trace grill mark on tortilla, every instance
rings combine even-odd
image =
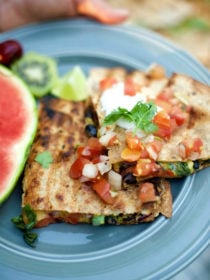
[[[58,193],[56,195],[56,199],[62,202],[63,200],[64,202],[64,198],[62,194]]]
[[[206,117],[209,117],[205,114],[206,113],[197,108],[192,107],[190,111],[190,115],[187,127],[189,129],[193,128],[198,122],[202,123],[203,119],[204,121]]]

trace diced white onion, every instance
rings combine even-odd
[[[108,161],[103,161],[105,162],[100,162],[96,164],[97,167],[101,175],[105,174],[106,173],[110,170],[111,170],[111,166],[112,167],[110,162]]]
[[[87,182],[91,179],[90,178],[83,176],[82,175],[79,179],[80,182],[83,183]]]
[[[100,162],[108,161],[109,159],[109,157],[105,155],[100,155],[99,160],[100,158]]]
[[[104,146],[108,146],[108,145],[110,141],[116,134],[116,133],[112,131],[108,131],[105,135],[103,135],[99,138],[99,142]]]
[[[150,134],[144,138],[144,141],[145,143],[152,142],[154,141],[155,137],[153,134]]]
[[[108,174],[108,180],[111,186],[112,190],[116,191],[121,190],[122,186],[122,176],[118,173],[112,170],[110,170]]]
[[[85,177],[91,178],[95,178],[97,176],[98,172],[98,170],[95,164],[91,163],[86,163],[88,164],[85,164],[82,171],[82,175]]]
[[[113,198],[117,196],[118,194],[118,192],[116,191],[110,191],[111,198],[112,196]]]
[[[180,157],[184,159],[186,156],[186,149],[183,143],[179,143],[178,148],[178,152],[180,156]]]
[[[113,131],[115,127],[115,125],[110,125],[106,126],[102,126],[99,130],[99,135],[101,136],[107,134],[107,132]]]
[[[141,214],[144,215],[149,215],[151,212],[151,210],[146,208],[144,208],[141,210]]]
[[[153,147],[149,146],[147,147],[146,148],[147,152],[148,152],[151,159],[157,160],[158,156],[158,154],[154,149]]]

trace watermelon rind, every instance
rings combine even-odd
[[[4,181],[3,184],[0,177],[1,184],[0,193],[0,206],[8,198],[14,189],[22,173],[32,144],[36,133],[38,122],[38,112],[36,100],[33,96],[25,83],[10,70],[4,66],[0,65],[0,75],[3,75],[7,77],[12,84],[13,82],[16,87],[17,85],[17,90],[20,90],[23,97],[20,101],[26,106],[29,113],[28,118],[31,121],[27,125],[23,135],[15,144],[14,151],[14,156],[12,153],[12,159],[14,162],[14,167],[11,171],[11,173],[9,177],[8,184],[4,185]],[[0,137],[1,140],[1,134]]]

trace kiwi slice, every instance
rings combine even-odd
[[[57,66],[55,60],[49,57],[32,52],[29,52],[24,55],[12,65],[12,69],[16,75],[18,75],[26,84],[33,95],[39,98],[46,94],[50,92],[57,82],[58,78],[57,71]]]

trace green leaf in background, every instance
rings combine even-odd
[[[177,25],[167,29],[170,31],[176,33],[180,32],[184,32],[188,30],[192,30],[205,32],[210,31],[210,23],[208,22],[204,19],[196,17],[192,17],[188,19],[187,19],[181,23]]]

